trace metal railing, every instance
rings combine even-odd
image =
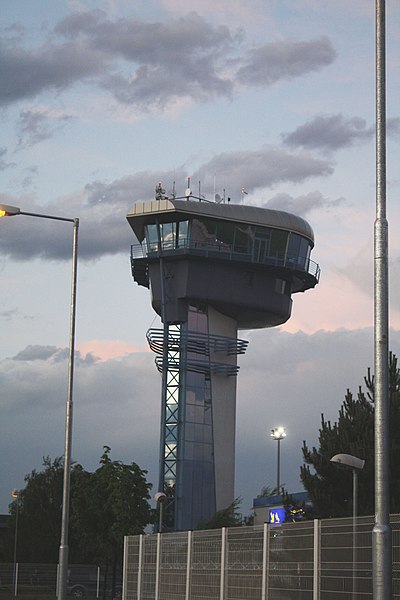
[[[250,252],[246,249],[241,250],[237,249],[233,249],[231,245],[222,243],[200,242],[189,240],[181,240],[178,245],[170,241],[152,244],[151,248],[147,250],[145,244],[136,244],[131,246],[131,259],[156,257],[162,255],[175,254],[173,255],[185,254],[196,255],[205,257],[220,258],[226,260],[251,263],[254,264],[265,265],[308,273],[318,281],[320,276],[320,268],[318,264],[308,258],[280,253],[272,255],[258,255],[254,252]]]
[[[279,526],[264,525],[214,530],[170,533],[126,537],[124,549],[124,575],[123,600],[361,600],[372,598],[372,553],[371,546],[374,517],[358,518],[355,533],[352,519],[319,520],[296,523],[285,523]],[[393,599],[400,599],[400,515],[392,515],[391,520],[393,535]],[[354,562],[353,543],[357,544],[356,562]]]

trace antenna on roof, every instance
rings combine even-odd
[[[188,177],[187,184],[187,188],[185,192],[185,195],[188,200],[192,193],[190,186],[190,177]]]

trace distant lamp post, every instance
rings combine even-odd
[[[287,436],[286,432],[285,427],[279,426],[271,430],[271,437],[278,443],[277,450],[277,491],[279,495],[281,491],[280,488],[280,444],[282,440]]]
[[[163,507],[165,502],[167,498],[166,494],[162,492],[157,492],[154,497],[156,501],[159,506],[159,523],[158,532],[162,534],[163,524]]]
[[[68,384],[68,390],[66,408],[64,469],[62,507],[61,534],[59,553],[59,569],[57,589],[57,595],[59,600],[66,600],[67,594],[68,550],[68,539],[70,492],[71,452],[72,430],[73,395],[74,362],[75,348],[76,293],[77,276],[78,238],[79,219],[75,218],[74,219],[22,211],[19,207],[4,204],[0,204],[0,217],[14,216],[21,215],[53,220],[68,222],[73,224],[72,274],[70,320],[69,355]]]
[[[15,523],[14,546],[13,569],[13,584],[14,596],[18,595],[17,594],[17,554],[18,532],[19,508],[19,492],[16,488],[12,492],[12,497],[16,502],[16,516]]]
[[[356,569],[358,560],[357,559],[357,527],[358,505],[358,477],[359,473],[363,468],[365,464],[365,460],[356,457],[348,454],[336,454],[330,460],[331,462],[347,469],[351,469],[353,474],[353,488],[352,511],[353,517],[352,521],[353,566],[352,599],[355,599],[357,595],[357,589]]]

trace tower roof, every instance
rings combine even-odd
[[[191,217],[199,216],[236,222],[285,230],[297,233],[307,238],[314,244],[314,233],[308,222],[302,218],[287,212],[277,210],[245,205],[228,203],[217,203],[184,199],[164,199],[147,202],[136,202],[126,217],[140,242],[144,237],[144,226],[150,223],[154,223],[157,215],[158,221],[165,222],[172,220],[185,220]],[[172,213],[176,214],[172,218]]]

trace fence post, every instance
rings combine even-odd
[[[314,519],[314,530],[313,557],[313,600],[320,600],[320,585],[321,553],[321,541],[320,537],[321,535],[320,522],[318,519]]]
[[[14,572],[15,576],[14,587],[14,596],[17,596],[18,583],[18,579],[19,563],[15,563]]]
[[[185,600],[189,600],[190,598],[191,571],[192,551],[192,531],[188,531],[187,550],[187,556],[186,577],[186,581]]]
[[[127,586],[126,586],[128,575],[128,540],[127,536],[124,536],[124,540],[123,561],[123,570],[122,591],[122,600],[126,600],[126,596],[127,592],[126,593]]]
[[[226,552],[226,548],[227,530],[224,526],[221,531],[221,560],[220,583],[220,600],[224,600],[225,596],[225,574]]]
[[[268,598],[269,569],[269,523],[264,523],[263,532],[263,548],[262,561],[263,559],[262,568],[262,587],[261,600],[267,600]]]
[[[155,600],[159,600],[159,590],[160,574],[161,552],[161,532],[157,533],[157,542],[156,563],[156,568],[155,589]]]
[[[137,583],[137,600],[141,600],[141,587],[142,573],[143,553],[144,537],[142,533],[139,538],[139,548],[138,565],[137,570],[138,574]]]

